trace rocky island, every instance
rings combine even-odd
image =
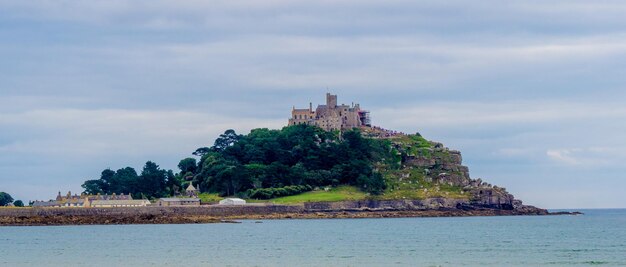
[[[308,109],[293,109],[287,127],[280,130],[255,129],[246,135],[240,135],[229,129],[217,139],[212,147],[200,147],[192,154],[200,158],[185,158],[178,164],[180,172],[162,170],[154,163],[149,161],[139,176],[131,166],[117,170],[104,170],[100,179],[88,180],[83,184],[84,192],[80,196],[57,197],[57,201],[41,202],[30,208],[0,208],[0,225],[126,224],[231,222],[240,219],[418,217],[575,214],[578,213],[550,213],[546,210],[524,204],[505,189],[471,177],[468,167],[463,165],[461,153],[446,147],[441,143],[427,140],[418,133],[407,134],[370,125],[369,113],[357,105],[337,105],[337,96],[326,94],[326,104],[313,109],[311,104]],[[196,206],[161,206],[177,196],[186,195],[203,201],[180,201],[199,204]],[[216,202],[225,197],[240,197],[248,202],[244,205],[221,205]],[[116,197],[115,203],[138,202],[137,206],[117,205],[104,205],[105,198]],[[133,196],[144,200],[132,200]]]

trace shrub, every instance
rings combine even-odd
[[[245,192],[250,198],[257,199],[269,199],[279,197],[294,195],[313,190],[313,187],[309,185],[291,185],[293,186],[288,186],[277,188],[267,188],[251,189]]]

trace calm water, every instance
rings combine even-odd
[[[626,210],[587,210],[584,216],[433,218],[304,220],[279,220],[262,222],[246,221],[240,224],[88,226],[24,227],[0,227],[0,266],[538,266],[585,265],[626,266]]]

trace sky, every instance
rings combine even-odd
[[[221,132],[231,128],[242,134],[259,127],[280,128],[286,125],[292,106],[307,107],[309,102],[322,105],[327,91],[338,95],[340,104],[356,102],[371,112],[373,125],[421,135],[463,152],[464,164],[470,167],[471,176],[506,188],[525,203],[546,208],[626,208],[626,3],[622,1],[496,1],[379,1],[361,0],[339,1],[292,1],[274,0],[252,1],[63,1],[0,1],[0,190],[25,201],[53,198],[58,191],[80,192],[82,181],[99,178],[100,171],[130,166],[139,170],[148,159],[170,170],[197,148],[210,145]]]

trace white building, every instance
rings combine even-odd
[[[219,205],[245,205],[246,203],[246,201],[242,199],[238,198],[227,198],[220,201],[219,200]]]

